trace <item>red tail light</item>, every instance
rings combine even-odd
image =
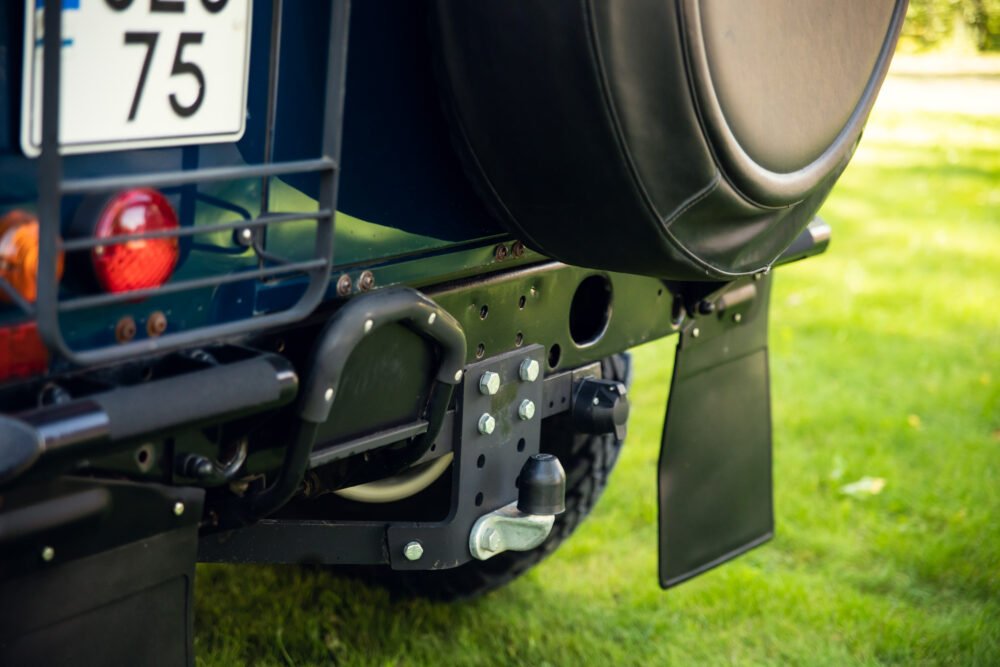
[[[48,364],[48,358],[47,351],[39,336],[35,323],[29,323],[0,328],[0,381],[16,378],[33,376],[45,371]]]
[[[96,277],[102,288],[109,292],[121,292],[161,286],[169,279],[178,261],[179,245],[176,236],[146,239],[139,238],[93,249],[91,255]],[[95,231],[97,238],[134,235],[179,228],[178,218],[164,195],[152,189],[136,189],[124,192],[114,197],[100,214]]]

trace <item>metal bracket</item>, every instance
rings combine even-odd
[[[548,537],[554,524],[555,515],[537,515],[524,513],[517,509],[517,501],[479,518],[473,526],[469,539],[469,547],[471,555],[478,560],[486,560],[505,551],[528,551],[540,545]]]

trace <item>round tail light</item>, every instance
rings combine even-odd
[[[0,277],[4,280],[27,301],[32,302],[37,298],[39,223],[34,215],[21,211],[13,211],[0,218]],[[63,256],[60,251],[57,261],[57,279],[61,277],[63,269]],[[10,300],[4,292],[0,290],[0,300],[6,302]]]
[[[105,291],[114,293],[156,287],[165,283],[173,273],[179,257],[179,245],[177,237],[141,238],[143,234],[179,228],[177,214],[163,195],[153,189],[133,189],[115,196],[105,207],[99,216],[95,230],[96,237],[103,238],[134,235],[140,238],[94,248],[90,253],[97,281]]]

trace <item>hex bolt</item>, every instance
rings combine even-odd
[[[185,511],[185,506],[183,502],[177,501],[173,506],[173,514],[178,517],[183,515]]]
[[[485,435],[490,435],[494,432],[496,425],[496,421],[493,416],[488,413],[483,413],[479,419],[477,425],[479,433]]]
[[[45,546],[41,552],[41,557],[44,562],[50,562],[54,559],[55,555],[55,551],[53,547],[49,546]]]
[[[529,399],[525,399],[518,405],[518,415],[521,420],[531,420],[535,414],[535,404]]]
[[[481,376],[479,382],[479,391],[484,395],[495,395],[499,391],[501,384],[500,377],[498,373],[491,371],[486,371]]]
[[[733,322],[738,324],[742,321],[742,317],[741,313],[735,313],[732,317]]]
[[[522,361],[519,367],[519,376],[522,381],[529,382],[533,382],[538,379],[540,371],[540,366],[537,360],[528,358]]]
[[[403,549],[403,554],[408,561],[416,561],[420,559],[424,552],[422,545],[419,541],[414,540],[407,543]]]
[[[484,532],[480,539],[481,545],[494,552],[499,550],[501,543],[500,536],[497,531],[491,528],[487,528]]]

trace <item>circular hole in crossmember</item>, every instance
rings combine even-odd
[[[554,369],[559,363],[561,359],[561,347],[557,344],[553,344],[549,349],[547,362],[550,369]]]
[[[477,468],[481,468],[485,467],[486,459],[485,455],[480,454],[477,460]]]
[[[475,497],[475,504],[477,507],[482,505],[482,504],[484,500],[484,496],[482,492],[479,492]]]
[[[569,325],[571,337],[576,344],[582,346],[594,343],[602,337],[607,327],[611,315],[612,299],[612,290],[611,283],[605,275],[592,275],[583,280],[578,286],[571,303]]]
[[[526,441],[524,438],[520,438],[517,444],[517,451],[519,452],[523,452],[526,446]]]

